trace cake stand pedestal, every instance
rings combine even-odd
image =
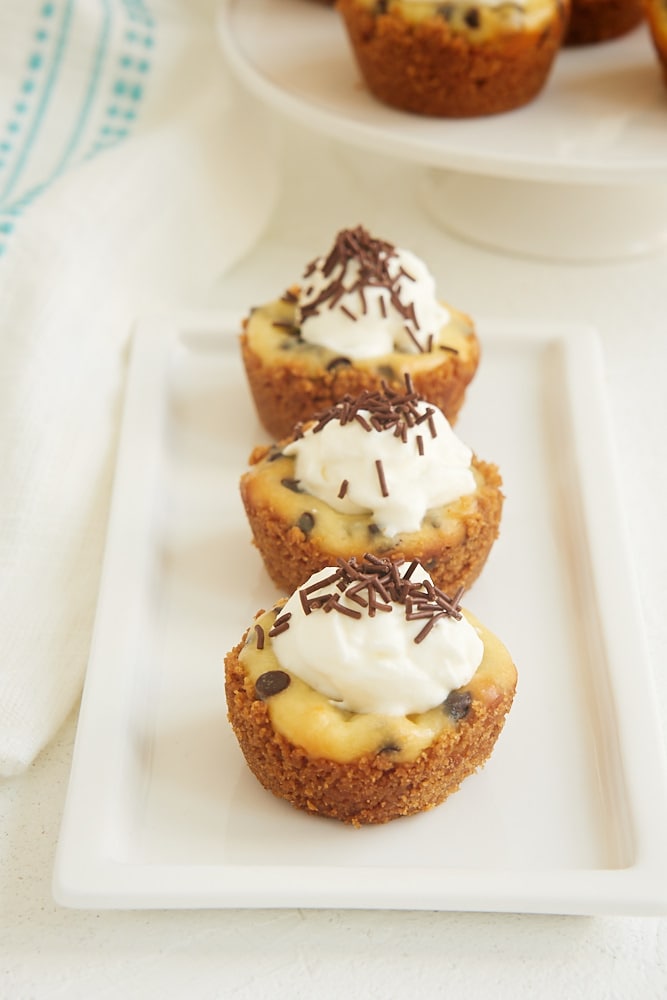
[[[658,251],[667,244],[667,181],[617,184],[591,184],[491,177],[426,167],[421,197],[428,214],[445,230],[471,243],[512,254],[554,260],[588,262],[629,258]]]

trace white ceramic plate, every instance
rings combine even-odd
[[[160,319],[141,324],[135,336],[98,612],[54,874],[56,901],[76,907],[343,907],[591,913],[667,913],[667,782],[640,622],[616,489],[598,339],[590,328],[481,321],[484,360],[459,424],[459,433],[483,457],[501,465],[507,497],[501,536],[466,602],[509,646],[520,671],[517,699],[490,762],[437,810],[380,827],[357,830],[299,812],[264,791],[247,770],[228,724],[223,689],[223,658],[258,610],[277,596],[250,541],[236,486],[252,445],[264,439],[251,406],[238,354],[236,316],[205,314]]]
[[[229,64],[251,90],[278,110],[319,131],[370,150],[429,165],[490,176],[585,183],[667,182],[667,96],[646,27],[642,26],[624,38],[601,45],[565,50],[559,54],[545,90],[528,106],[511,113],[461,121],[429,119],[392,110],[375,101],[363,86],[339,17],[334,10],[311,0],[222,0],[218,23],[222,46]]]

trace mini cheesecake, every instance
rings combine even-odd
[[[427,116],[461,118],[491,115],[514,110],[534,100],[545,86],[565,34],[569,13],[569,0],[518,0],[514,2],[474,2],[463,0],[338,0],[337,7],[343,20],[358,68],[371,94],[385,104],[405,112]]]
[[[465,313],[448,304],[439,303],[441,320],[425,325],[414,297],[429,298],[431,290],[422,292],[424,281],[407,277],[403,259],[408,257],[411,272],[424,267],[414,256],[370,235],[363,227],[339,231],[330,254],[307,265],[302,282],[292,286],[282,297],[252,310],[244,320],[240,344],[247,379],[259,420],[274,439],[286,437],[298,423],[347,396],[380,389],[383,383],[401,388],[408,373],[418,393],[441,408],[451,423],[455,421],[480,361],[480,347],[472,319]],[[332,328],[325,337],[310,332],[324,321]],[[426,308],[433,314],[435,303],[427,302]],[[392,327],[393,334],[380,334]]]
[[[456,468],[448,451],[430,453],[441,443],[430,430],[435,408],[422,402],[413,390],[397,393],[385,386],[381,393],[366,393],[341,401],[310,424],[298,425],[291,436],[274,446],[257,446],[250,456],[250,466],[240,479],[240,492],[254,542],[274,583],[284,592],[291,592],[315,571],[340,559],[361,558],[365,553],[418,560],[428,570],[437,586],[448,592],[470,587],[482,570],[499,531],[503,503],[502,482],[498,466],[475,457],[468,448]],[[309,480],[299,479],[297,452],[304,441],[304,431],[315,446],[322,437],[323,455],[316,452],[310,463],[329,480],[330,492],[320,492],[318,482],[309,488]],[[370,507],[346,507],[344,500],[352,496],[359,477]],[[392,513],[393,491],[400,494],[400,504],[407,509]],[[429,493],[437,475],[442,478],[442,492]],[[324,438],[336,432],[347,436],[328,445]],[[454,437],[441,413],[441,436],[447,431]],[[431,504],[429,496],[445,496],[446,501]],[[461,487],[461,496],[449,483],[452,476]]]
[[[404,646],[420,650],[427,662],[432,654],[434,664],[446,659],[446,646],[436,645],[443,618],[464,619],[445,623],[471,629],[480,648],[464,683],[453,689],[442,688],[439,701],[418,711],[353,711],[300,677],[284,659],[279,643],[286,629],[298,629],[297,613],[286,612],[283,602],[258,616],[225,659],[225,681],[229,720],[250,770],[266,789],[298,809],[354,825],[382,823],[436,807],[489,759],[513,702],[517,680],[516,668],[503,644],[474,617],[437,589],[398,578],[395,561],[340,564],[328,578],[303,588],[297,598],[309,616],[318,616],[328,627],[364,631],[374,610],[375,636],[384,629],[412,628],[413,638]],[[361,603],[343,602],[350,588]],[[376,679],[382,704],[383,684],[381,671]],[[364,658],[363,637],[354,640]],[[313,666],[317,669],[318,651],[313,650]],[[367,656],[373,658],[373,642],[369,643]],[[326,611],[326,600],[335,604],[331,611]],[[319,649],[333,645],[324,638]],[[372,682],[366,698],[373,698]],[[362,576],[369,573],[369,587]],[[398,644],[388,637],[392,649]]]

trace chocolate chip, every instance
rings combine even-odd
[[[301,350],[304,343],[300,335],[300,331],[296,328],[282,331],[286,334],[277,345],[278,349],[283,352],[291,352],[295,350]]]
[[[297,526],[304,534],[308,534],[314,526],[315,522],[315,517],[311,513],[306,511],[299,518],[297,522]]]
[[[462,720],[468,713],[470,709],[472,701],[472,694],[468,691],[459,691],[455,690],[450,693],[444,703],[444,708],[454,721]]]
[[[287,688],[291,681],[290,675],[281,670],[272,670],[264,673],[259,676],[255,684],[255,691],[256,695],[259,699],[264,700],[279,693]]]
[[[286,488],[293,492],[298,493],[304,492],[300,485],[300,481],[298,479],[290,478],[285,478],[281,479],[281,484]]]
[[[342,356],[338,356],[334,358],[326,365],[326,369],[329,371],[333,370],[339,367],[349,366],[352,364],[351,360],[346,357]]]
[[[478,9],[472,6],[466,13],[464,17],[464,20],[467,26],[474,29],[480,27],[480,13]]]

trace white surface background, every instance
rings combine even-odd
[[[667,918],[590,918],[394,912],[312,911],[79,912],[59,909],[51,899],[50,880],[76,725],[75,716],[25,775],[0,784],[0,995],[8,998],[169,997],[378,997],[463,995],[474,998],[663,998],[667,993]],[[183,306],[249,306],[271,297],[297,278],[304,262],[326,248],[337,229],[361,222],[383,237],[409,247],[428,261],[442,295],[469,312],[495,316],[589,321],[600,328],[622,477],[622,490],[662,716],[667,708],[664,650],[667,645],[667,537],[664,512],[667,506],[665,377],[667,373],[667,254],[602,266],[542,263],[497,255],[451,239],[426,218],[417,196],[421,169],[383,161],[305,134],[295,126],[284,127],[284,189],[279,205],[258,247],[213,287],[204,301]]]

